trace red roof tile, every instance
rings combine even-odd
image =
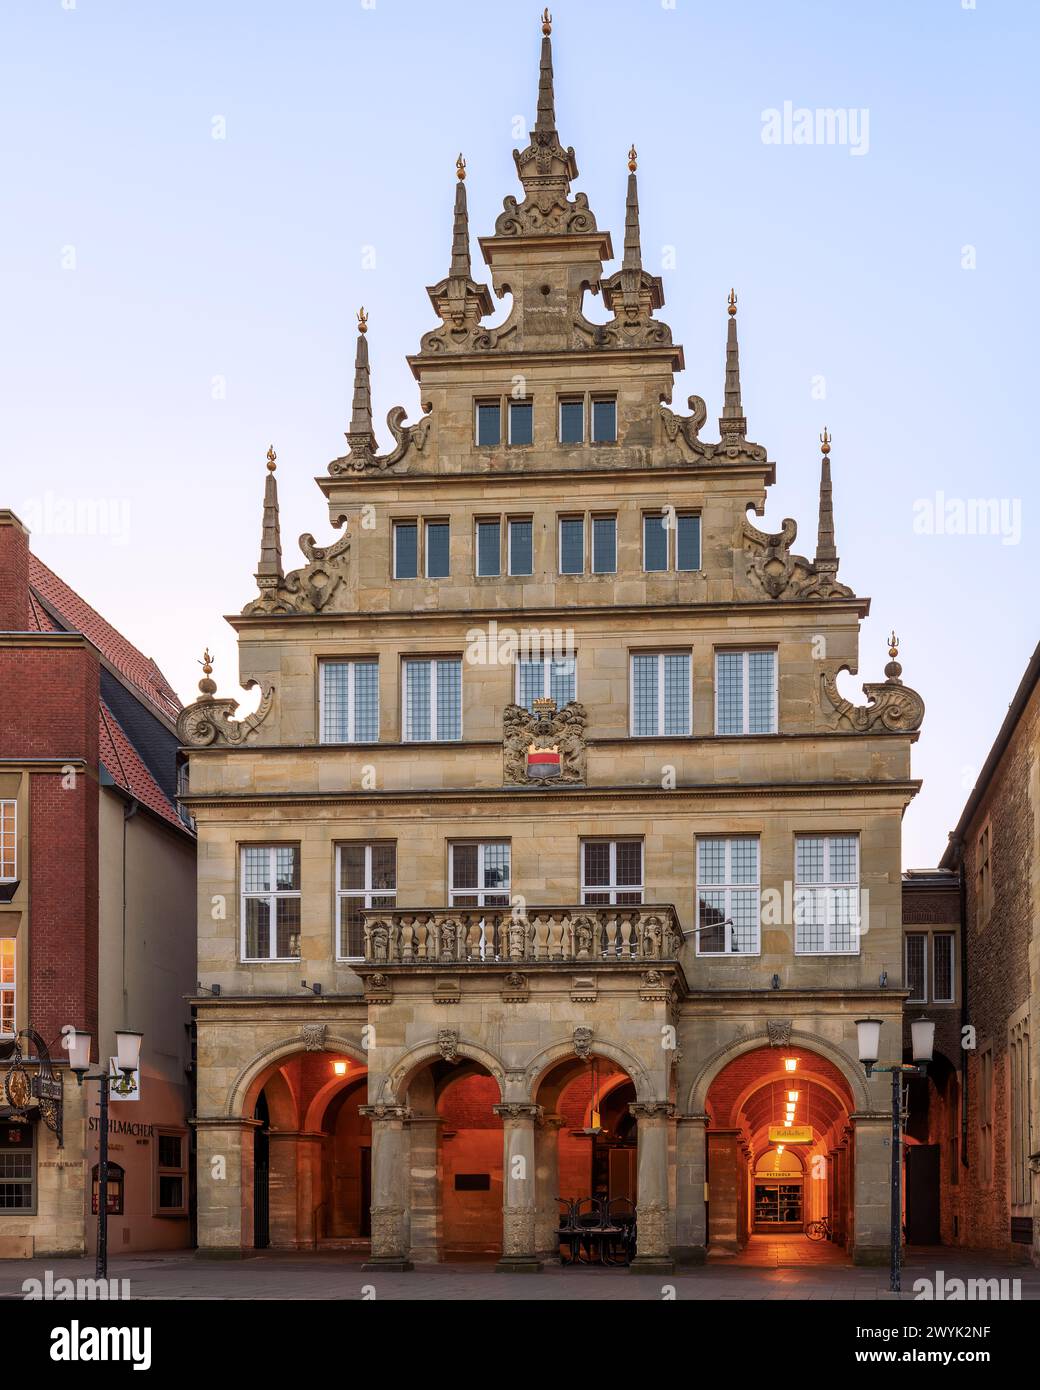
[[[106,703],[102,699],[100,703],[99,746],[99,758],[117,785],[164,819],[185,831],[187,827],[146,766]]]
[[[40,631],[56,630],[56,625],[46,609],[53,610],[69,630],[83,633],[101,653],[105,660],[113,667],[166,719],[175,722],[182,707],[180,700],[154,661],[145,656],[103,618],[77,593],[55,574],[31,551],[29,556],[30,594],[34,616]]]

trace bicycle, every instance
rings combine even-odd
[[[828,1219],[825,1217],[820,1219],[808,1222],[805,1227],[805,1234],[808,1239],[815,1240],[829,1239],[832,1233],[830,1223]]]

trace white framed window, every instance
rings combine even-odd
[[[934,932],[932,936],[932,1002],[937,1003],[952,1003],[955,999],[955,973],[954,956],[955,932]]]
[[[796,835],[795,846],[796,873],[795,880],[795,949],[797,954],[857,954],[859,950],[860,923],[859,908],[859,843],[857,835]]]
[[[905,970],[904,983],[909,992],[908,1002],[927,1002],[927,933],[914,932],[905,934]]]
[[[507,541],[508,556],[507,561],[509,575],[519,577],[530,576],[533,572],[533,520],[528,518],[510,518],[508,522]]]
[[[511,847],[508,841],[488,842],[452,842],[449,846],[449,906],[480,907],[489,906],[508,907],[510,903],[510,873]]]
[[[756,955],[760,953],[760,850],[758,837],[753,836],[711,836],[697,839],[697,955],[731,954]]]
[[[585,521],[583,516],[565,516],[558,519],[558,568],[561,575],[583,574],[585,565],[584,548]]]
[[[300,849],[294,845],[247,845],[241,847],[241,958],[246,961],[291,960],[300,958]]]
[[[364,929],[362,908],[393,908],[396,904],[396,843],[384,842],[350,842],[338,845],[336,853],[337,909],[338,932],[337,958],[344,960],[364,959]]]
[[[9,882],[17,879],[17,840],[16,836],[17,804],[13,799],[0,800],[0,882]]]
[[[37,1125],[21,1120],[0,1120],[0,1210],[4,1215],[17,1214],[22,1215],[31,1214],[37,1211],[35,1138]]]
[[[154,1215],[188,1215],[188,1189],[187,1136],[184,1131],[158,1130],[156,1134],[155,1154],[156,1158]]]
[[[692,726],[691,655],[687,652],[665,652],[661,653],[632,653],[630,663],[630,731],[633,736],[690,736]]]
[[[723,650],[716,652],[715,670],[716,716],[716,735],[770,734],[777,732],[777,653],[773,650]]]
[[[476,521],[476,577],[501,577],[501,522],[499,518],[481,518]]]
[[[407,742],[452,741],[462,738],[462,663],[460,658],[406,658],[402,664],[403,738]]]
[[[534,699],[549,698],[555,700],[558,710],[576,699],[576,658],[572,655],[559,657],[553,656],[519,657],[516,666],[516,703],[532,711]]]
[[[377,742],[379,738],[379,684],[378,661],[374,659],[353,659],[344,661],[320,661],[319,716],[322,743],[362,743]]]
[[[635,905],[643,902],[643,844],[641,840],[596,840],[582,840],[581,850],[582,876],[582,902],[587,905]]]
[[[0,1036],[13,1036],[16,1031],[16,942],[14,937],[2,937],[0,941]]]

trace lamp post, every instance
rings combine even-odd
[[[932,1061],[935,1023],[923,1017],[911,1022],[913,1064],[900,1063],[882,1064],[878,1061],[881,1020],[870,1018],[856,1020],[858,1035],[858,1053],[868,1079],[874,1071],[892,1073],[891,1197],[891,1264],[890,1291],[899,1292],[901,1288],[901,1187],[902,1177],[901,1154],[901,1118],[902,1080],[905,1075],[926,1075],[928,1062]]]
[[[99,1083],[98,1223],[97,1231],[96,1278],[107,1279],[107,1194],[108,1172],[108,1112],[110,1088],[113,1084],[117,1094],[127,1095],[135,1089],[133,1074],[139,1066],[142,1034],[128,1031],[116,1031],[116,1062],[121,1075],[113,1082],[107,1070],[101,1068],[97,1074],[89,1075],[91,1035],[77,1031],[70,1032],[68,1045],[70,1064],[80,1086],[86,1081],[94,1080]]]

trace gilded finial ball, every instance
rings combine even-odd
[[[272,444],[267,453],[267,470],[273,473],[276,468],[276,463],[277,455]]]
[[[731,316],[735,316],[737,312],[737,297],[734,289],[731,288],[728,299],[728,314]]]
[[[633,173],[637,171],[637,152],[634,143],[630,148],[628,156],[628,170]]]
[[[890,636],[889,641],[889,656],[894,660],[898,656],[899,640],[893,631]]]
[[[543,10],[542,21],[542,29],[543,35],[549,36],[552,31],[552,15],[547,7]]]
[[[821,446],[821,451],[824,456],[829,455],[831,447],[831,437],[826,427],[820,436]]]
[[[456,167],[457,176],[459,180],[464,180],[466,176],[466,162],[461,153],[457,156]]]
[[[357,315],[358,323],[358,329],[361,334],[367,333],[368,320],[368,316],[363,306],[358,311]]]
[[[203,679],[199,681],[199,691],[205,695],[211,695],[215,693],[217,688],[216,684],[211,678],[213,667],[213,658],[207,647],[204,653],[201,663],[204,674]]]

